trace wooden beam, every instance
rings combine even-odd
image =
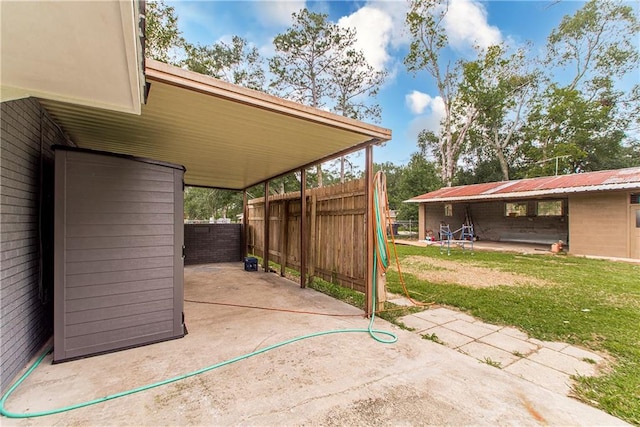
[[[375,139],[368,140],[351,147],[326,156],[303,165],[274,176],[273,176],[268,179],[272,180],[288,175],[297,171],[301,168],[307,169],[329,161],[361,150],[373,145],[380,145],[387,140],[381,139],[377,139],[373,138]],[[260,183],[258,182],[251,184],[246,188],[250,188]]]
[[[365,171],[365,188],[367,204],[365,219],[366,253],[365,289],[366,308],[365,313],[369,317],[373,312],[373,303],[372,299],[373,289],[374,250],[374,231],[373,227],[374,221],[373,214],[373,149],[371,145],[366,148]]]
[[[270,239],[269,236],[270,216],[269,193],[269,181],[264,181],[264,191],[265,195],[264,202],[264,235],[263,258],[263,265],[265,273],[270,271],[269,264],[269,243]]]
[[[306,288],[307,257],[307,252],[308,246],[307,241],[307,221],[306,212],[307,208],[306,195],[306,169],[301,169],[300,172],[301,175],[300,180],[301,213],[300,226],[300,284],[301,288]]]

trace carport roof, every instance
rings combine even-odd
[[[415,197],[406,201],[416,203],[432,203],[462,201],[476,201],[502,199],[510,199],[562,195],[573,193],[619,190],[640,190],[640,167],[601,171],[568,175],[533,178],[517,180],[486,183],[444,188]]]
[[[392,139],[390,130],[291,102],[152,60],[146,60],[146,81],[151,84],[147,102],[142,108],[141,116],[45,99],[40,101],[78,147],[126,154],[184,165],[187,170],[185,177],[186,184],[240,190],[288,172],[374,144]]]

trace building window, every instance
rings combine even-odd
[[[506,202],[505,205],[505,216],[510,217],[519,217],[527,215],[527,202]]]
[[[563,212],[563,204],[561,200],[551,200],[549,201],[538,201],[536,205],[536,216],[562,216]]]
[[[444,216],[447,217],[452,217],[453,215],[453,208],[452,204],[445,204],[444,207]]]
[[[640,204],[640,193],[631,193],[630,198],[630,204]]]

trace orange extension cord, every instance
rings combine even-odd
[[[392,231],[392,226],[390,220],[390,212],[386,188],[386,177],[382,171],[376,173],[374,180],[374,186],[380,193],[384,194],[384,212],[385,210],[387,220],[386,229],[391,231],[390,234],[397,268],[400,282],[405,296],[410,302],[416,306],[421,306],[421,307],[433,305],[436,302],[423,302],[413,299],[409,294],[402,272],[399,260],[394,234]],[[390,253],[388,240],[385,239],[386,248],[386,252]],[[380,260],[381,256],[377,258]]]
[[[345,314],[295,310],[280,308],[247,305],[231,303],[202,301],[197,300],[185,299],[185,302],[215,305],[243,308],[257,309],[290,313],[316,315],[336,317],[359,317],[363,314]],[[387,222],[386,229],[391,230],[390,213],[386,188],[386,177],[382,171],[378,171],[374,177],[373,188],[382,195],[384,199],[383,208],[386,214]],[[402,273],[393,232],[390,232],[391,236],[395,259],[400,281],[406,298],[414,305],[423,307],[433,305],[435,302],[423,302],[415,300],[410,296]],[[385,273],[389,266],[384,266],[382,260],[382,256],[377,256],[378,268]],[[392,308],[374,311],[376,314],[393,311],[404,310],[405,307]],[[386,254],[390,253],[388,240],[384,239],[386,247]]]

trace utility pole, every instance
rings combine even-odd
[[[562,158],[566,158],[571,156],[569,155],[565,155],[561,156],[556,156],[549,159],[543,160],[536,162],[536,164],[542,164],[551,161],[555,160],[555,176],[559,175],[558,174],[559,164],[559,159]]]

